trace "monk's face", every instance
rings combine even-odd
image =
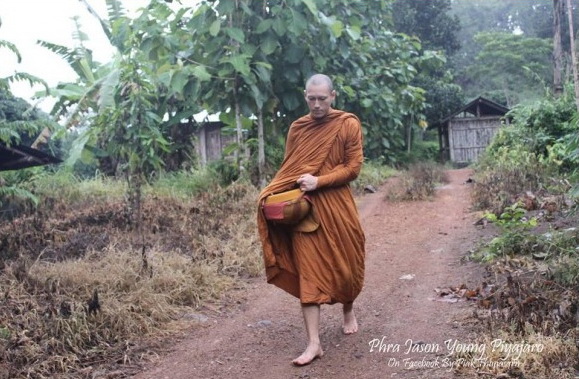
[[[315,119],[320,119],[324,117],[328,114],[331,109],[331,106],[336,94],[335,91],[329,89],[328,84],[310,84],[305,91],[305,99],[309,108],[311,117]]]

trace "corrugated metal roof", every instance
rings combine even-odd
[[[58,158],[37,149],[22,145],[17,145],[9,146],[0,142],[0,171],[15,170],[24,168],[49,164],[61,163],[63,161]]]

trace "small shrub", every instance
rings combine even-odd
[[[472,193],[473,203],[473,209],[486,210],[497,215],[503,213],[504,209],[515,201],[518,195],[527,191],[537,192],[546,187],[545,183],[549,182],[552,172],[549,167],[539,160],[535,154],[520,150],[511,150],[504,148],[499,151],[497,156],[492,158],[485,157],[478,166]]]
[[[437,164],[431,163],[418,163],[410,166],[408,170],[403,173],[397,186],[388,196],[391,200],[413,201],[430,199],[433,196],[437,185],[447,182],[443,167]]]
[[[421,141],[419,140],[414,143],[410,152],[405,152],[401,158],[399,158],[399,161],[404,163],[406,166],[413,165],[417,164],[421,162],[437,162],[440,157],[440,150],[438,141]]]
[[[232,161],[226,159],[222,159],[214,162],[211,162],[208,166],[209,168],[214,174],[218,179],[221,185],[226,185],[230,184],[239,179],[240,175],[239,167]]]
[[[537,226],[537,219],[533,217],[529,219],[525,217],[526,211],[523,207],[521,202],[517,202],[510,206],[506,207],[504,211],[498,216],[492,213],[486,213],[485,216],[489,221],[493,222],[504,230],[508,231],[518,229],[522,229]]]

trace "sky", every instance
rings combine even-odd
[[[76,46],[72,37],[75,27],[72,17],[78,16],[82,31],[89,36],[89,41],[85,45],[92,50],[95,61],[106,62],[112,57],[114,50],[110,45],[97,19],[88,12],[84,4],[79,0],[0,0],[0,40],[4,40],[15,44],[20,53],[22,60],[19,64],[16,57],[9,49],[0,48],[0,79],[17,72],[24,72],[43,78],[51,88],[60,82],[68,82],[76,80],[76,75],[66,62],[57,55],[36,43],[38,39],[72,48]],[[13,94],[30,102],[35,91],[44,88],[40,86],[32,88],[28,83],[21,82],[10,86]],[[129,14],[133,14],[140,8],[148,4],[149,0],[122,0],[123,5]],[[101,17],[106,19],[106,0],[86,0]],[[47,100],[40,103],[39,107],[48,112],[54,101]]]

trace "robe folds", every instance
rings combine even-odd
[[[333,109],[321,120],[312,119],[309,115],[301,117],[292,124],[288,132],[284,159],[280,168],[269,185],[262,190],[259,196],[259,205],[268,195],[296,188],[296,181],[303,174],[311,174],[319,178],[316,190],[307,192],[311,199],[313,212],[320,225],[314,232],[300,232],[292,230],[290,226],[274,225],[266,221],[260,207],[258,211],[258,230],[262,245],[267,282],[279,287],[299,299],[301,303],[348,303],[354,301],[362,289],[364,277],[365,237],[360,223],[357,208],[349,184],[359,174],[363,161],[362,133],[359,119],[354,114]]]

